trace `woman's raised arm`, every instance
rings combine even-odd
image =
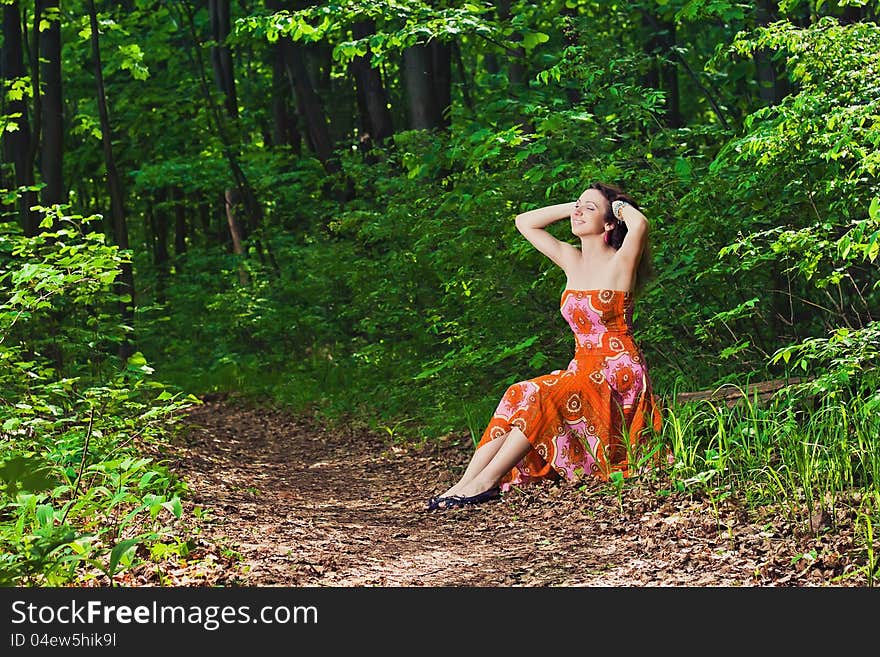
[[[648,238],[648,222],[646,217],[640,210],[629,203],[623,202],[615,214],[627,226],[627,233],[621,246],[615,256],[619,260],[625,262],[633,271],[638,265]]]
[[[571,259],[578,256],[579,251],[573,246],[556,238],[543,228],[570,215],[574,212],[575,202],[570,202],[543,207],[522,213],[516,216],[515,222],[518,230],[535,248],[546,256],[567,273]]]

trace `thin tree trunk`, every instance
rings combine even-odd
[[[218,243],[217,235],[212,231],[211,220],[211,215],[209,205],[200,195],[195,199],[198,210],[198,213],[204,237],[204,245]],[[223,235],[221,234],[221,240]]]
[[[211,47],[211,60],[215,84],[223,95],[226,114],[234,123],[238,116],[238,108],[231,52],[224,42],[230,31],[229,9],[229,0],[208,0],[208,6],[212,40],[216,44]],[[256,227],[255,218],[246,216],[243,225],[235,227],[240,239],[245,239]],[[233,197],[228,188],[225,193],[226,198]],[[237,221],[237,213],[232,213],[232,221]]]
[[[685,58],[680,54],[676,52],[676,57],[681,63],[685,70],[696,86],[702,90],[707,100],[710,104],[724,130],[729,130],[729,125],[720,107],[711,93],[697,76],[688,64]]]
[[[660,89],[660,76],[657,64],[657,54],[661,48],[661,40],[657,32],[656,22],[650,14],[648,10],[642,8],[641,12],[642,26],[646,33],[647,37],[644,43],[644,53],[649,57],[649,65],[646,71],[642,77],[642,86],[652,89]]]
[[[500,71],[500,66],[496,54],[492,52],[486,52],[483,56],[483,64],[486,71],[491,75],[497,75]]]
[[[515,47],[512,52],[508,64],[508,78],[512,87],[522,89],[525,85],[527,74],[525,63],[526,59],[525,49],[522,47]],[[497,9],[499,20],[503,23],[510,21],[512,16],[511,9],[512,0],[499,0],[497,4]],[[519,32],[514,32],[510,38],[514,41],[522,41],[522,36]]]
[[[147,214],[151,235],[150,243],[152,248],[153,264],[157,273],[156,300],[163,305],[166,301],[166,293],[169,270],[169,255],[167,246],[168,228],[167,208],[165,205],[166,189],[156,190],[154,198],[147,197]]]
[[[3,160],[13,164],[16,187],[32,186],[34,182],[34,150],[26,100],[10,100],[6,114],[21,114],[12,120],[19,126],[17,130],[3,132]],[[4,40],[0,62],[0,79],[7,80],[25,77],[24,59],[19,4],[17,0],[13,0],[11,4],[3,5],[3,32]],[[37,204],[37,198],[34,192],[29,191],[22,193],[19,202],[19,216],[24,235],[32,236],[37,233],[40,219],[36,212],[32,212],[29,208]]]
[[[472,82],[467,69],[463,61],[459,42],[457,39],[452,42],[453,46],[453,55],[458,68],[464,105],[471,111],[473,111],[473,102],[471,96],[471,86]]]
[[[672,128],[681,128],[684,124],[680,104],[680,92],[678,76],[678,69],[674,62],[664,58],[662,66],[664,85],[666,93],[666,116],[667,124]],[[662,21],[666,52],[671,54],[675,52],[676,40],[676,24],[672,21]]]
[[[645,78],[645,84],[651,88],[662,89],[665,93],[666,106],[665,119],[668,126],[674,128],[682,127],[683,123],[680,107],[680,99],[677,69],[675,64],[667,60],[666,55],[674,53],[675,41],[675,26],[674,22],[665,21],[648,10],[641,10],[643,25],[650,36],[646,44],[646,53],[654,59],[653,64]]]
[[[506,51],[505,56],[508,57],[507,74],[510,93],[514,97],[518,96],[525,90],[527,77],[526,56],[524,47],[515,47]],[[511,9],[512,0],[498,0],[496,10],[501,24],[510,24],[512,16]],[[535,133],[535,127],[526,115],[517,109],[512,121],[519,124],[525,133]],[[522,34],[515,32],[509,37],[513,41],[522,41]]]
[[[175,216],[175,256],[183,256],[187,250],[186,239],[188,232],[188,227],[186,217],[186,201],[184,193],[180,187],[174,186],[173,193]],[[177,267],[182,266],[183,259],[177,258]]]
[[[129,245],[121,182],[117,171],[112,148],[111,130],[104,85],[99,40],[99,31],[94,0],[88,0],[88,8],[90,20],[92,53],[94,61],[98,106],[102,136],[102,143],[110,195],[114,237],[117,245],[122,250],[127,250]],[[134,328],[135,291],[132,264],[128,262],[121,265],[122,272],[119,281],[114,285],[119,296],[128,295],[128,301],[120,300],[120,309],[124,324]],[[134,351],[133,341],[125,337],[119,345],[119,355],[124,363]]]
[[[231,52],[225,41],[230,32],[230,0],[208,0],[209,12],[212,38],[216,44],[211,49],[212,62],[215,73],[215,81],[225,100],[225,106],[228,116],[238,118],[238,107],[232,56]]]
[[[769,51],[762,49],[755,51],[754,59],[759,87],[759,96],[764,105],[775,105],[784,97],[787,87],[777,74],[776,70]],[[787,289],[789,284],[787,275],[775,261],[771,261],[769,265],[769,275],[772,281],[771,287],[778,292],[770,292],[770,303],[772,312],[767,321],[771,326],[772,334],[781,336],[786,334],[785,322],[781,321],[789,311],[789,300],[787,296],[777,291]],[[767,25],[775,19],[773,4],[767,0],[759,0],[756,10],[756,24],[761,25]]]
[[[305,61],[305,48],[300,44],[294,42],[288,37],[279,37],[279,44],[282,48],[286,69],[296,96],[297,110],[305,126],[305,132],[309,147],[322,164],[328,174],[338,174],[341,170],[341,166],[333,152],[333,143],[326,114],[322,102],[311,81]],[[337,200],[342,204],[354,197],[354,182],[346,176],[344,189],[336,193]]]
[[[43,61],[41,65],[41,74],[44,92],[41,105],[42,113],[42,131],[40,165],[42,179],[45,185],[41,192],[41,201],[44,206],[66,203],[68,198],[63,179],[63,150],[64,142],[60,15],[57,11],[60,4],[60,0],[37,0],[37,5],[54,11],[46,12],[42,20],[49,20],[49,27],[39,34],[40,56]]]
[[[244,254],[242,239],[239,229],[239,224],[235,216],[236,201],[233,194],[233,190],[227,189],[225,193],[225,207],[229,230],[232,241],[233,251],[236,255],[243,256]],[[243,262],[240,262],[238,267],[240,283],[243,286],[248,286],[250,282],[248,273],[244,266]]]

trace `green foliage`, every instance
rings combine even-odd
[[[186,489],[159,460],[138,453],[158,447],[177,423],[175,414],[197,399],[170,392],[166,386],[148,377],[152,371],[140,351],[122,363],[110,350],[128,330],[115,321],[113,308],[122,297],[112,290],[123,256],[116,247],[105,244],[104,234],[88,230],[94,218],[63,214],[60,205],[46,210],[45,229],[55,223],[64,227],[28,238],[14,232],[0,234],[0,384],[0,548],[0,582],[4,585],[63,585],[102,573],[109,577],[136,563],[134,544],[148,545],[175,533],[171,522],[181,516],[180,496]]]
[[[780,267],[785,279],[759,297],[763,307],[754,311],[765,322],[783,306],[775,295],[785,296],[796,333],[782,333],[794,340],[806,334],[831,333],[831,338],[811,337],[775,347],[768,364],[788,363],[796,353],[794,364],[806,372],[808,365],[819,366],[817,388],[828,391],[834,382],[846,383],[856,370],[876,368],[876,329],[870,319],[880,300],[875,261],[880,250],[880,186],[877,182],[877,147],[880,143],[878,91],[880,87],[880,29],[868,22],[843,26],[826,16],[807,28],[797,28],[784,21],[737,36],[730,50],[747,55],[760,48],[771,48],[787,54],[786,65],[799,89],[776,106],[760,109],[745,119],[746,134],[727,143],[709,169],[711,182],[728,178],[732,171],[742,171],[737,191],[751,200],[733,207],[752,210],[745,223],[740,220],[737,238],[719,250],[719,263],[706,275],[715,276],[727,271],[732,256],[740,275],[765,272]]]
[[[445,41],[470,34],[489,39],[503,40],[506,36],[498,24],[482,17],[490,8],[473,3],[464,3],[462,7],[436,8],[424,2],[385,0],[378,2],[359,0],[344,2],[333,2],[318,4],[296,11],[283,10],[266,16],[250,15],[237,20],[230,38],[231,43],[239,43],[251,37],[265,38],[269,43],[275,43],[282,35],[294,41],[319,42],[328,40],[336,42],[332,52],[333,59],[344,66],[356,57],[372,54],[370,62],[374,67],[389,57],[388,53],[399,52],[406,47],[435,38]],[[355,21],[374,20],[384,29],[378,29],[375,34],[356,40],[346,40],[346,28]],[[527,32],[524,36],[524,46],[530,50],[548,39],[548,35],[538,32]]]

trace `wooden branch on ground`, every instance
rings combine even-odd
[[[775,392],[785,387],[802,382],[804,378],[791,378],[757,382],[747,385],[744,389],[734,384],[724,384],[715,389],[689,392],[678,393],[675,401],[679,404],[703,400],[718,401],[724,401],[728,407],[732,407],[744,399],[755,400],[756,396],[759,404],[769,401]]]

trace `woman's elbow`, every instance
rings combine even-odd
[[[649,224],[646,217],[643,215],[639,215],[634,218],[626,222],[628,231],[641,232],[647,234],[649,230]]]

